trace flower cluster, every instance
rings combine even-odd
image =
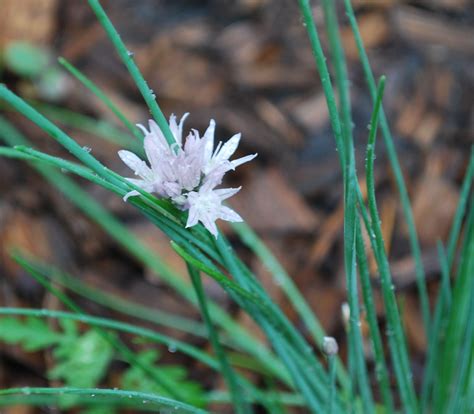
[[[225,173],[254,158],[256,154],[250,155],[234,160],[229,160],[238,147],[241,135],[237,134],[232,137],[225,143],[220,142],[214,150],[215,121],[211,120],[208,128],[201,138],[197,130],[192,130],[183,144],[183,124],[188,114],[185,114],[178,123],[174,114],[170,118],[169,125],[176,142],[170,146],[155,121],[149,120],[149,131],[143,125],[137,125],[144,133],[144,149],[150,165],[129,151],[123,150],[119,151],[119,155],[123,162],[141,178],[129,178],[128,180],[148,192],[170,199],[178,207],[189,212],[186,227],[191,227],[200,222],[217,238],[216,220],[221,219],[234,222],[243,221],[236,212],[221,204],[224,200],[236,194],[241,188],[229,188],[215,189],[221,183]],[[123,198],[138,195],[138,191],[131,191]]]

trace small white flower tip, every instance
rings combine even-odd
[[[347,323],[349,322],[350,316],[350,308],[348,303],[346,302],[344,302],[341,306],[341,310],[344,322]]]
[[[144,135],[148,135],[150,132],[141,124],[136,124],[137,127],[142,130],[142,131]]]
[[[127,202],[130,197],[140,195],[140,193],[138,191],[134,190],[129,192],[123,197],[123,201],[126,202]]]
[[[336,340],[332,337],[327,336],[323,338],[322,349],[324,353],[328,356],[333,356],[337,354],[338,352],[338,345]]]

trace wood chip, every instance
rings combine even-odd
[[[308,259],[308,266],[312,267],[317,266],[325,259],[335,240],[342,230],[344,217],[344,205],[341,203],[336,210],[325,219],[320,229],[319,234],[311,248]]]
[[[430,112],[423,117],[420,122],[417,126],[414,132],[414,137],[418,144],[425,149],[429,149],[434,140],[438,134],[442,125],[443,119],[441,115],[435,112]]]
[[[45,45],[52,42],[56,25],[56,13],[58,0],[2,0],[0,6],[1,10],[0,15],[0,48],[12,41],[25,41],[37,44]]]
[[[444,48],[443,53],[447,53],[454,50],[461,53],[470,55],[474,54],[474,30],[470,26],[461,24],[436,15],[436,14],[419,10],[412,7],[407,6],[397,8],[394,16],[395,30],[397,30],[399,36],[411,42],[415,45],[422,45],[423,49],[429,46],[440,46]]]
[[[412,295],[405,295],[403,301],[403,321],[408,342],[410,347],[414,349],[417,352],[422,353],[426,348],[426,337],[424,332],[424,328],[418,301],[414,299]]]
[[[291,112],[295,119],[310,131],[322,129],[329,121],[329,116],[326,103],[326,99],[323,93],[318,93],[318,94],[310,96],[304,100],[292,105]]]
[[[380,12],[373,12],[371,13],[367,13],[358,18],[359,30],[366,49],[369,50],[378,46],[379,46],[387,40],[390,33],[390,29],[388,25],[387,19],[385,14]],[[342,31],[342,39],[344,47],[348,57],[352,59],[358,59],[358,54],[357,47],[350,27],[345,27]]]
[[[230,200],[231,206],[237,210],[256,231],[298,232],[305,233],[312,232],[319,223],[319,218],[313,210],[309,208],[301,197],[291,186],[285,179],[278,170],[272,168],[258,173],[254,173],[254,176],[242,190],[240,193]]]
[[[431,176],[425,176],[417,183],[413,203],[413,213],[419,236],[421,243],[433,244],[439,239],[445,240],[449,232],[453,215],[456,209],[458,200],[458,192],[451,183],[441,177]]]

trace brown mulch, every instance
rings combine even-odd
[[[166,114],[191,112],[188,125],[203,131],[211,118],[216,119],[218,139],[224,139],[239,131],[243,134],[241,153],[259,152],[259,159],[235,172],[231,180],[244,186],[232,205],[256,229],[290,273],[329,333],[337,337],[344,351],[344,328],[340,308],[345,299],[342,240],[342,179],[325,103],[305,31],[293,0],[229,0],[155,2],[130,0],[103,1],[104,6],[138,63]],[[474,12],[470,0],[353,1],[376,76],[387,75],[384,103],[411,198],[432,299],[436,295],[439,270],[435,241],[447,238],[474,135],[474,28]],[[196,318],[200,315],[154,279],[94,224],[89,221],[22,162],[0,160],[0,306],[46,306],[52,299],[8,257],[11,246],[19,247],[98,286],[145,305]],[[48,47],[54,56],[65,56],[101,86],[134,122],[145,122],[148,113],[135,87],[85,1],[3,0],[0,15],[0,50],[14,40],[25,40]],[[413,265],[396,186],[381,139],[375,164],[380,211],[395,283],[404,302],[404,317],[415,370],[415,379],[419,381],[426,344],[416,294]],[[358,169],[361,181],[371,104],[350,30],[341,9],[342,33],[348,56]],[[118,216],[139,238],[164,255],[171,266],[183,269],[164,237],[125,203],[84,182],[84,187]],[[2,344],[0,348],[0,388],[26,384],[48,385],[41,375],[48,360]],[[74,80],[64,85],[64,95],[56,103],[97,118],[115,121],[103,105]],[[116,155],[117,147],[70,129],[82,145],[87,145],[106,164],[124,175],[128,173]],[[236,246],[293,321],[300,326],[296,315],[257,261],[235,240]],[[52,141],[19,116],[9,113],[8,117],[41,148],[54,153],[65,155]],[[43,98],[30,85],[7,71],[0,74],[0,81],[31,98]],[[210,283],[208,289],[214,299],[232,308],[225,294]],[[314,1],[317,20],[322,25],[321,7]],[[238,310],[234,316],[255,329]],[[180,356],[172,353],[166,360],[180,363]],[[90,306],[91,312],[99,313],[102,309]],[[180,334],[181,339],[194,340]]]

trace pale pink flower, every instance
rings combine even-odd
[[[223,201],[237,193],[241,188],[235,188],[213,189],[208,186],[204,185],[197,191],[190,192],[187,196],[187,203],[189,210],[189,214],[186,227],[192,227],[200,221],[217,239],[218,231],[215,222],[218,219],[233,222],[239,222],[243,221],[241,217],[235,211],[228,207],[221,205]]]
[[[225,143],[219,142],[214,151],[215,120],[211,120],[209,125],[202,139],[204,141],[203,152],[203,159],[202,172],[205,174],[209,174],[215,169],[226,165],[228,168],[233,170],[237,167],[255,158],[257,154],[250,155],[231,161],[229,159],[235,152],[239,144],[241,137],[240,133],[234,135]]]
[[[149,165],[134,154],[129,151],[123,150],[119,151],[119,156],[128,167],[133,170],[139,178],[128,178],[129,181],[146,191],[172,200],[174,204],[183,210],[189,210],[189,215],[186,227],[190,227],[200,222],[217,238],[216,220],[221,219],[229,221],[242,221],[241,217],[233,210],[222,205],[222,201],[237,193],[241,189],[214,189],[221,183],[225,173],[230,170],[234,170],[238,166],[255,158],[256,154],[250,155],[231,161],[230,157],[234,154],[239,144],[241,135],[237,134],[232,137],[225,143],[220,142],[214,151],[214,144],[215,122],[211,120],[208,128],[201,139],[198,131],[192,130],[183,143],[183,122],[189,114],[185,114],[178,124],[174,115],[170,117],[169,126],[177,143],[170,146],[155,121],[149,120],[149,130],[138,124],[144,133],[144,149]],[[136,191],[131,191],[123,199],[140,194]]]

